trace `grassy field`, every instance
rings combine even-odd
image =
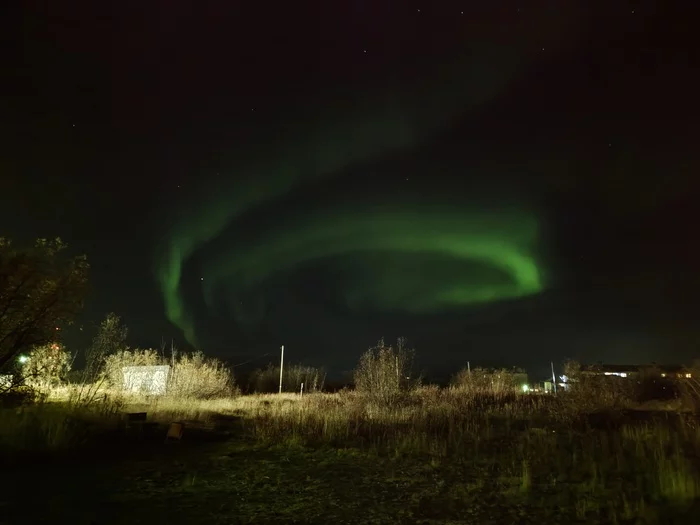
[[[55,401],[0,410],[0,440],[5,488],[0,492],[0,523],[15,524],[48,522],[86,524],[191,523],[222,524],[249,523],[475,523],[694,523],[700,511],[700,429],[697,418],[688,412],[585,405],[573,396],[479,393],[424,387],[385,404],[352,392],[304,395],[253,395],[206,401],[161,399],[153,400],[107,398],[86,408]],[[125,429],[123,412],[147,411],[150,425],[141,432]],[[168,422],[183,421],[186,429],[181,442],[163,443]]]

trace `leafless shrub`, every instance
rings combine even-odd
[[[106,361],[108,357],[120,351],[126,347],[126,338],[128,331],[127,327],[122,324],[121,318],[113,313],[109,313],[101,324],[90,346],[85,353],[85,367],[82,374],[81,388],[73,392],[71,403],[78,405],[83,405],[93,403],[106,378],[102,372]]]
[[[568,361],[564,366],[565,374],[567,378],[568,388],[566,392],[562,392],[571,407],[580,412],[592,412],[603,409],[612,410],[627,408],[633,404],[637,383],[627,378],[605,375],[583,371],[581,365],[574,361]]]
[[[406,346],[405,338],[398,338],[396,347],[386,346],[383,339],[378,342],[377,346],[369,349],[362,355],[354,376],[356,391],[368,399],[385,406],[395,403],[403,394],[411,391],[418,386],[419,381],[412,377],[412,371],[414,356],[414,351]]]
[[[212,358],[207,358],[201,351],[193,354],[180,354],[173,364],[168,386],[168,394],[173,396],[186,398],[205,399],[229,396],[235,391],[232,372],[219,361]]]
[[[476,368],[472,370],[466,368],[461,370],[452,378],[451,385],[455,390],[465,393],[472,394],[490,394],[499,395],[516,393],[522,391],[522,385],[527,383],[527,375],[523,370],[515,368],[513,369],[498,369]]]
[[[219,361],[215,359],[206,357],[201,351],[191,354],[181,353],[168,358],[151,349],[136,349],[132,350],[123,350],[107,356],[100,379],[108,386],[119,391],[124,387],[123,367],[144,366],[170,365],[166,396],[179,398],[208,399],[228,396],[236,392],[232,372]]]
[[[131,366],[153,366],[166,364],[164,357],[155,350],[151,349],[124,349],[106,357],[102,373],[109,387],[121,390],[124,386],[124,377],[123,368]]]

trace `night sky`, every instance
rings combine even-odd
[[[418,352],[420,367],[437,378],[464,365],[521,365],[544,375],[551,360],[682,363],[698,357],[699,256],[697,242],[700,143],[697,100],[700,57],[695,18],[676,2],[473,2],[340,1],[326,2],[170,2],[26,2],[3,18],[9,42],[2,50],[0,233],[20,241],[57,235],[92,262],[92,292],[69,342],[80,347],[95,323],[112,310],[125,318],[132,345],[158,347],[163,339],[236,362],[274,353],[284,343],[290,360],[323,365],[338,374],[353,367],[360,353],[380,337],[406,336]]]

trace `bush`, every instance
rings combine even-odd
[[[564,366],[568,387],[566,393],[566,400],[580,412],[592,412],[603,409],[612,410],[627,408],[632,404],[637,386],[636,382],[625,378],[583,372],[580,363],[569,361]]]
[[[522,391],[522,385],[528,382],[527,374],[522,369],[496,369],[476,368],[472,370],[466,368],[459,371],[451,380],[451,386],[460,391],[475,394],[493,394],[497,395],[506,394],[510,394]]]
[[[379,341],[376,347],[368,349],[361,357],[357,368],[354,373],[354,381],[357,392],[380,404],[389,405],[397,401],[401,395],[414,389],[419,382],[411,377],[414,355],[414,351],[407,348],[405,339],[399,337],[396,347],[386,346],[383,339]]]
[[[166,392],[166,396],[207,399],[232,395],[235,391],[235,385],[232,372],[219,361],[212,358],[207,358],[201,351],[193,354],[181,354],[168,358],[151,349],[121,350],[106,357],[100,378],[107,386],[119,390],[125,388],[123,367],[169,365],[170,369]]]
[[[40,391],[47,391],[57,386],[65,380],[73,361],[72,356],[61,343],[51,343],[36,347],[31,351],[26,362],[21,366],[21,375],[25,384]]]
[[[211,358],[206,358],[202,352],[197,352],[191,355],[183,354],[176,359],[171,370],[168,387],[168,395],[204,399],[229,396],[235,392],[233,376],[230,370],[219,361]]]
[[[108,386],[121,390],[124,386],[124,379],[123,368],[129,366],[153,366],[167,364],[163,356],[153,349],[140,349],[128,350],[119,351],[106,357],[102,373]]]
[[[102,371],[104,370],[107,359],[111,356],[123,352],[126,347],[126,338],[128,333],[128,329],[122,322],[121,318],[113,313],[109,313],[101,323],[91,345],[85,352],[85,368],[83,372],[83,382],[96,382]]]

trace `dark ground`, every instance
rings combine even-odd
[[[288,442],[283,445],[263,445],[245,438],[236,420],[227,420],[211,430],[187,430],[181,442],[164,443],[165,428],[159,427],[142,436],[107,436],[80,452],[80,456],[24,461],[3,469],[3,489],[0,495],[0,524],[5,525],[68,523],[77,525],[198,524],[291,523],[376,524],[420,523],[427,524],[630,523],[694,523],[694,509],[677,510],[664,516],[652,511],[646,521],[628,521],[604,517],[605,500],[587,500],[576,486],[559,485],[555,493],[546,487],[525,487],[523,479],[505,476],[492,466],[471,462],[453,463],[445,459],[385,457],[356,449],[310,448]]]

